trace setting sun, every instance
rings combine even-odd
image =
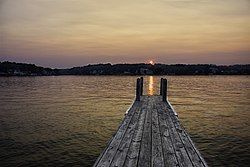
[[[149,64],[154,65],[154,63],[151,59],[149,62]]]

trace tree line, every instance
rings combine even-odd
[[[154,65],[142,63],[138,64],[109,64],[111,63],[104,64],[100,64],[88,65],[80,67],[76,67],[64,69],[56,69],[40,67],[33,64],[20,63],[12,62],[4,61],[6,62],[0,62],[0,76],[40,76],[63,75],[250,75],[250,64],[240,65],[225,65],[203,64],[154,64]]]

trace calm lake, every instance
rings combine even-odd
[[[105,147],[107,142],[116,130],[123,118],[126,111],[133,101],[136,77],[132,76],[47,76],[45,77],[0,77],[0,166],[92,166],[98,156]],[[250,150],[250,76],[166,76],[169,80],[169,100],[178,114],[181,122],[210,166],[249,166]],[[144,76],[145,85],[144,94],[158,94],[160,76]]]

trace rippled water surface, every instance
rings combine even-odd
[[[136,77],[112,76],[60,76],[56,77],[0,77],[0,166],[92,166],[100,153],[105,147],[107,142],[119,125],[123,118],[124,114],[134,99],[134,87]],[[175,109],[179,115],[181,122],[210,166],[248,166],[250,154],[250,80],[250,76],[168,76],[169,82],[169,99]],[[160,77],[152,77],[147,76],[143,78],[145,82],[144,94],[157,94],[159,90],[159,81]]]

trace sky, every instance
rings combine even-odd
[[[59,68],[85,65],[99,63],[143,63],[152,60],[158,63],[174,64],[179,63],[183,63],[194,64],[198,63],[221,64],[250,64],[250,0],[0,0],[0,61],[11,61],[33,63],[41,66]]]

